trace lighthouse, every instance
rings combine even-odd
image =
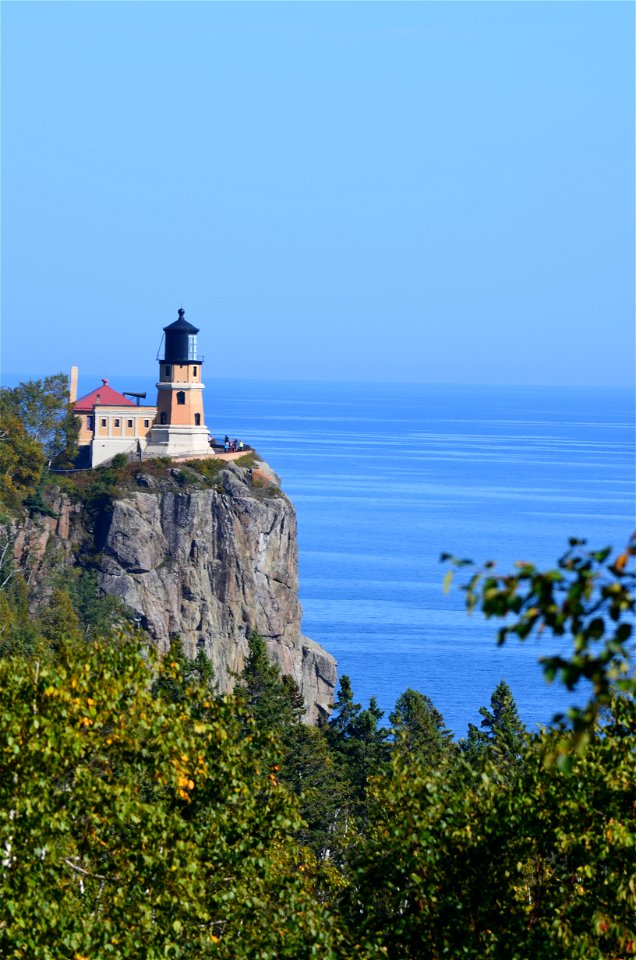
[[[199,330],[185,319],[185,312],[182,307],[178,312],[178,319],[164,328],[164,356],[159,361],[159,379],[157,385],[157,412],[155,421],[148,438],[147,455],[156,456],[183,456],[205,454],[209,453],[208,430],[204,423],[202,369],[203,359],[199,358],[197,338]]]

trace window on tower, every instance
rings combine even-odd
[[[201,421],[201,417],[200,413],[195,413],[195,425],[200,426]]]
[[[171,366],[167,364],[164,368],[164,375],[167,379],[171,377]]]
[[[167,416],[166,412],[161,412],[160,417],[160,423],[164,426],[167,422]]]
[[[197,376],[197,368],[195,365],[193,368],[193,377],[196,378]]]
[[[183,391],[178,391],[176,397],[177,395],[177,404],[180,405],[185,405],[185,392]]]
[[[196,335],[188,335],[188,360],[192,361],[197,359],[197,339]]]

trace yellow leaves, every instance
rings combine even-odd
[[[625,551],[619,555],[616,559],[614,563],[615,568],[619,573],[623,571],[629,559],[630,555],[630,551]]]

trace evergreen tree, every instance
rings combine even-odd
[[[481,730],[470,723],[467,739],[462,742],[462,751],[467,760],[474,765],[482,765],[487,759],[497,766],[502,773],[511,774],[520,764],[529,742],[528,733],[519,716],[516,704],[510,688],[502,679],[491,695],[490,708],[481,707],[479,712],[482,717]]]
[[[447,728],[441,713],[435,707],[430,698],[412,689],[408,689],[397,699],[394,710],[389,717],[392,727],[396,751],[417,755],[427,759],[433,765],[439,764],[444,758],[454,754],[453,733]]]
[[[197,694],[216,696],[216,689],[213,666],[203,650],[199,651],[195,660],[187,658],[180,637],[172,637],[167,654],[162,658],[158,677],[152,685],[152,692],[154,696],[175,704],[190,702],[192,693],[196,690]]]
[[[49,604],[40,615],[40,626],[42,635],[48,642],[53,651],[58,651],[63,643],[78,643],[82,638],[83,632],[69,592],[58,588],[53,593]]]
[[[333,752],[335,761],[339,766],[343,780],[349,784],[349,795],[348,814],[362,823],[366,816],[367,783],[370,777],[379,775],[386,767],[390,759],[389,731],[379,724],[385,713],[378,707],[375,697],[371,698],[367,710],[354,701],[350,678],[343,674],[334,705],[333,714],[326,727],[327,740]]]
[[[273,734],[281,736],[300,723],[305,709],[305,704],[297,684],[291,676],[281,676],[279,666],[269,660],[265,640],[255,631],[249,638],[249,652],[239,679],[237,692],[242,696],[250,714],[254,717],[259,732],[263,735]]]
[[[288,732],[284,745],[285,749],[282,757],[279,778],[298,799],[300,813],[305,823],[297,833],[298,842],[309,849],[322,861],[330,860],[341,863],[346,842],[346,811],[349,803],[350,787],[328,744],[324,729],[303,724],[298,724]]]

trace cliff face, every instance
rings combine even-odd
[[[171,636],[180,635],[186,653],[193,658],[200,648],[211,658],[221,689],[231,689],[234,675],[242,670],[249,632],[256,629],[266,641],[270,657],[298,682],[306,702],[308,720],[314,720],[332,704],[336,675],[336,661],[316,643],[302,636],[298,595],[296,520],[292,503],[271,482],[273,476],[264,463],[254,472],[229,463],[220,473],[213,488],[200,489],[178,484],[183,478],[178,468],[167,479],[139,473],[132,488],[115,498],[109,508],[89,523],[86,511],[62,498],[54,506],[60,519],[44,518],[38,530],[22,528],[16,539],[16,560],[30,554],[32,569],[45,564],[45,554],[53,549],[71,564],[88,542],[92,540],[91,563],[96,568],[100,589],[119,598],[132,609],[161,651],[167,650]]]

